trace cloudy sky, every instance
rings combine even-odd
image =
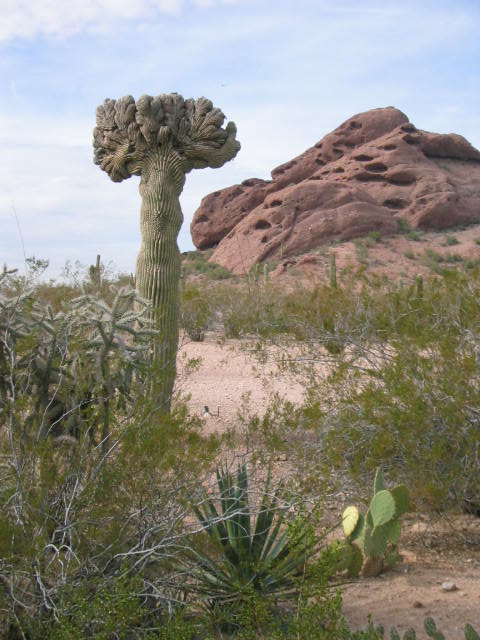
[[[221,168],[190,172],[181,200],[185,221],[178,240],[181,251],[193,249],[189,229],[191,218],[204,195],[252,176],[268,178],[270,169],[302,152],[347,118],[368,109],[392,105],[404,111],[418,128],[444,133],[458,132],[480,149],[480,0],[227,0],[0,0],[0,143],[0,262],[22,268],[25,256],[50,259],[49,275],[56,277],[67,259],[89,264],[99,252],[105,263],[113,261],[119,270],[133,272],[140,243],[138,177],[116,184],[92,162],[91,140],[96,108],[106,98],[177,92],[186,97],[207,96],[236,124],[242,148],[235,160]]]

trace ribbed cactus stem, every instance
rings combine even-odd
[[[138,294],[152,303],[152,317],[159,333],[155,347],[155,357],[162,370],[156,371],[155,391],[162,410],[169,411],[175,375],[175,362],[178,345],[179,283],[181,265],[180,254],[177,243],[177,238],[183,219],[179,199],[185,180],[180,158],[170,146],[153,150],[145,162],[139,189],[142,200],[140,225],[142,237],[142,242],[136,265],[136,286]]]
[[[180,258],[177,238],[183,219],[179,199],[185,180],[185,174],[194,168],[219,167],[235,156],[241,146],[235,138],[237,127],[230,121],[223,130],[224,114],[205,98],[185,100],[177,93],[154,96],[142,95],[136,102],[131,95],[115,100],[107,99],[96,110],[97,125],[94,130],[94,161],[117,183],[134,175],[141,175],[139,190],[142,198],[141,217],[142,246],[137,260],[136,279],[137,293],[152,304],[151,318],[158,331],[154,351],[155,372],[152,387],[157,408],[169,412],[175,375],[175,364],[178,342]]]

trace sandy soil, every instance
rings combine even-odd
[[[472,516],[458,516],[449,520],[443,517],[434,522],[417,514],[410,514],[404,523],[400,549],[405,561],[377,578],[365,578],[343,586],[345,616],[354,628],[364,628],[369,612],[375,622],[384,625],[387,630],[394,624],[400,632],[411,626],[417,630],[417,638],[427,637],[423,631],[423,620],[431,614],[448,640],[464,640],[463,627],[468,621],[480,632],[480,519]],[[229,340],[222,344],[214,334],[208,334],[203,343],[184,342],[179,349],[179,374],[177,387],[181,394],[190,396],[190,413],[203,417],[206,433],[223,432],[235,426],[237,413],[243,405],[248,405],[255,412],[261,414],[265,409],[273,390],[294,403],[302,402],[303,388],[286,376],[272,375],[272,368],[263,368],[239,350],[239,341]],[[454,582],[456,589],[446,592],[441,585],[446,582]],[[205,405],[209,407],[210,413],[204,417]]]

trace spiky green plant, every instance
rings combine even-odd
[[[342,521],[344,531],[348,541],[357,545],[362,551],[368,563],[368,569],[369,573],[375,574],[380,572],[384,567],[394,563],[398,558],[396,547],[400,537],[401,527],[399,519],[408,509],[409,503],[409,493],[407,487],[401,485],[389,491],[385,488],[383,474],[379,466],[374,477],[373,496],[367,512],[364,517],[355,506],[349,506],[344,510]]]
[[[434,620],[432,617],[427,617],[424,622],[424,628],[427,636],[435,640],[445,640],[445,635],[438,629]],[[468,622],[465,626],[464,633],[465,640],[480,640],[480,637],[473,627]],[[416,633],[414,629],[411,628],[406,630],[402,638],[402,640],[416,640]],[[391,640],[401,640],[401,636],[393,626],[390,631],[390,636]]]
[[[202,503],[194,508],[195,513],[214,545],[216,553],[199,555],[200,568],[196,573],[200,591],[211,606],[239,604],[244,603],[252,593],[263,595],[277,595],[288,592],[295,586],[295,577],[304,565],[311,546],[306,530],[302,527],[293,536],[285,525],[286,510],[280,506],[280,487],[273,491],[271,485],[271,476],[269,471],[257,511],[250,501],[247,467],[244,461],[234,473],[223,467],[217,470],[218,499],[214,500],[204,492]]]
[[[97,125],[94,131],[94,160],[116,183],[135,175],[141,176],[139,190],[142,198],[141,221],[142,243],[136,266],[136,284],[138,295],[152,302],[153,316],[160,334],[156,341],[155,356],[158,366],[154,390],[160,410],[169,411],[175,375],[175,364],[178,345],[180,257],[176,239],[183,220],[179,199],[185,182],[185,174],[194,168],[219,167],[236,155],[241,145],[235,140],[236,128],[232,121],[223,129],[224,114],[205,98],[183,100],[182,96],[174,93],[155,97],[143,95],[136,102],[131,95],[117,100],[106,99],[96,112]]]

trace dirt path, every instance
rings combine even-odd
[[[370,612],[375,623],[384,625],[387,632],[392,624],[401,632],[412,626],[417,630],[417,638],[424,638],[423,621],[428,616],[432,615],[448,640],[464,640],[463,627],[469,621],[480,633],[480,518],[461,516],[451,519],[440,518],[435,522],[412,513],[404,523],[400,548],[405,561],[380,577],[364,579],[343,586],[345,616],[353,628],[364,628]],[[216,431],[223,432],[235,426],[237,415],[243,404],[248,403],[253,412],[263,414],[273,391],[294,403],[301,403],[304,389],[288,376],[272,375],[272,368],[263,368],[239,350],[239,342],[234,340],[220,344],[215,334],[208,334],[203,343],[184,342],[179,351],[179,376],[178,389],[183,395],[190,394],[190,413],[203,417],[205,404],[210,410],[210,415],[204,417],[206,433]],[[446,582],[454,583],[455,589],[447,592],[442,586]]]

